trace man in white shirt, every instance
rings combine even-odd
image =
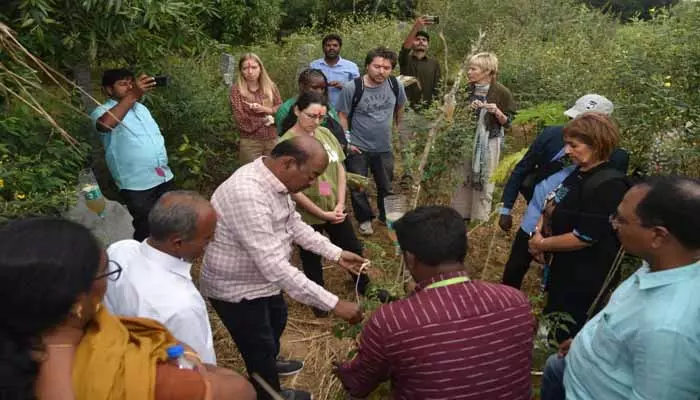
[[[319,141],[312,137],[303,135],[281,142],[272,151],[270,157],[262,157],[240,168],[216,189],[211,201],[219,217],[215,236],[206,252],[202,269],[200,287],[230,333],[244,360],[249,375],[256,373],[286,399],[304,400],[312,398],[309,393],[299,390],[280,390],[279,375],[293,375],[303,368],[302,361],[277,359],[280,351],[280,339],[287,321],[287,306],[281,293],[282,289],[293,299],[325,311],[332,311],[335,315],[352,323],[358,323],[363,316],[357,303],[342,300],[305,276],[302,271],[290,264],[293,243],[335,262],[356,274],[365,260],[361,257],[336,246],[327,238],[302,221],[290,194],[301,191],[316,183],[318,177],[326,168],[329,162],[327,152]],[[254,381],[260,399],[268,399],[266,392]]]
[[[213,238],[217,220],[216,212],[208,201],[195,192],[183,191],[173,191],[163,195],[149,213],[150,236],[142,242],[125,240],[112,244],[107,251],[110,262],[115,262],[122,267],[122,275],[118,281],[109,281],[105,302],[107,308],[116,315],[151,318],[165,325],[176,338],[194,349],[206,364],[216,364],[212,334],[205,301],[193,283],[190,273],[191,261],[202,255],[209,241]]]

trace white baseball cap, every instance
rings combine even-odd
[[[599,112],[608,115],[612,114],[614,107],[613,103],[603,96],[596,94],[587,94],[577,100],[573,107],[564,112],[565,115],[571,118],[575,118],[579,115],[586,112]]]

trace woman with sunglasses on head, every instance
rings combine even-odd
[[[0,397],[11,399],[109,400],[210,399],[255,399],[255,394],[249,382],[233,372],[197,363],[197,355],[189,351],[185,354],[197,369],[180,369],[175,361],[168,361],[167,350],[178,342],[161,324],[147,319],[114,317],[102,305],[108,281],[119,279],[121,272],[119,265],[109,262],[97,239],[82,225],[61,219],[40,218],[11,222],[0,230],[0,291],[3,295],[0,310],[3,316],[0,328]]]
[[[297,204],[297,208],[304,221],[320,232],[327,232],[332,243],[346,250],[362,256],[362,245],[355,233],[351,222],[345,213],[346,173],[343,164],[345,157],[343,150],[335,137],[320,124],[327,118],[327,98],[316,92],[304,92],[298,98],[291,112],[283,122],[286,132],[279,140],[284,141],[300,135],[312,136],[322,143],[328,154],[329,163],[324,173],[319,176],[315,184],[301,193],[292,194],[293,198]],[[306,276],[319,285],[324,285],[321,257],[300,247],[300,256]],[[365,293],[369,279],[365,273],[355,278],[360,295]],[[328,314],[324,311],[313,309],[314,314],[319,318]],[[387,294],[377,295],[386,297]]]
[[[530,251],[535,258],[548,263],[549,279],[546,283],[548,294],[544,313],[565,313],[573,318],[573,322],[565,322],[568,332],[558,327],[554,333],[559,344],[575,336],[589,318],[604,305],[604,299],[597,302],[591,314],[589,310],[600,293],[605,294],[604,283],[618,255],[620,244],[609,222],[609,216],[614,213],[629,186],[623,174],[607,162],[619,141],[619,129],[605,113],[587,112],[572,120],[563,128],[564,150],[576,168],[547,198],[542,216],[529,243]],[[608,284],[606,291],[615,288],[617,276]]]
[[[295,96],[286,100],[279,108],[275,116],[275,121],[278,135],[282,135],[287,131],[289,127],[285,128],[283,124],[288,115],[290,114],[299,96],[306,92],[314,92],[323,96],[327,103],[327,117],[321,124],[321,126],[327,128],[336,138],[345,151],[347,145],[347,141],[345,137],[345,132],[340,124],[338,115],[333,105],[329,102],[328,87],[328,82],[326,77],[320,69],[307,68],[300,73],[298,81],[299,93]]]

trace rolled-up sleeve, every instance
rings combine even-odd
[[[700,369],[700,343],[696,337],[691,337],[672,330],[659,329],[640,332],[636,335],[632,345],[634,382],[633,387],[632,399],[648,400],[655,399],[696,400],[700,397],[700,379],[697,374]]]
[[[307,278],[302,271],[295,267],[289,262],[284,242],[273,231],[272,209],[266,204],[266,200],[257,195],[255,191],[241,190],[230,194],[227,203],[237,205],[232,212],[224,217],[230,219],[224,222],[231,227],[232,233],[241,243],[264,278],[270,282],[277,285],[291,297],[299,302],[325,310],[330,310],[335,308],[339,298]],[[326,244],[322,244],[321,240],[308,238],[306,244],[321,250],[326,254],[331,255],[331,247]]]

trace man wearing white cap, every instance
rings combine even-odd
[[[520,192],[529,204],[512,246],[511,253],[504,270],[503,283],[519,289],[532,259],[528,249],[528,240],[536,225],[542,211],[546,195],[566,178],[573,171],[573,166],[566,166],[562,126],[548,126],[537,136],[522,159],[515,167],[504,188],[502,199],[503,206],[500,212],[499,226],[505,231],[509,231],[512,226],[511,210]],[[577,100],[574,106],[563,113],[572,119],[585,112],[598,112],[610,115],[615,107],[609,99],[597,94],[587,94]],[[629,158],[627,152],[616,148],[609,160],[612,166],[626,174]]]

